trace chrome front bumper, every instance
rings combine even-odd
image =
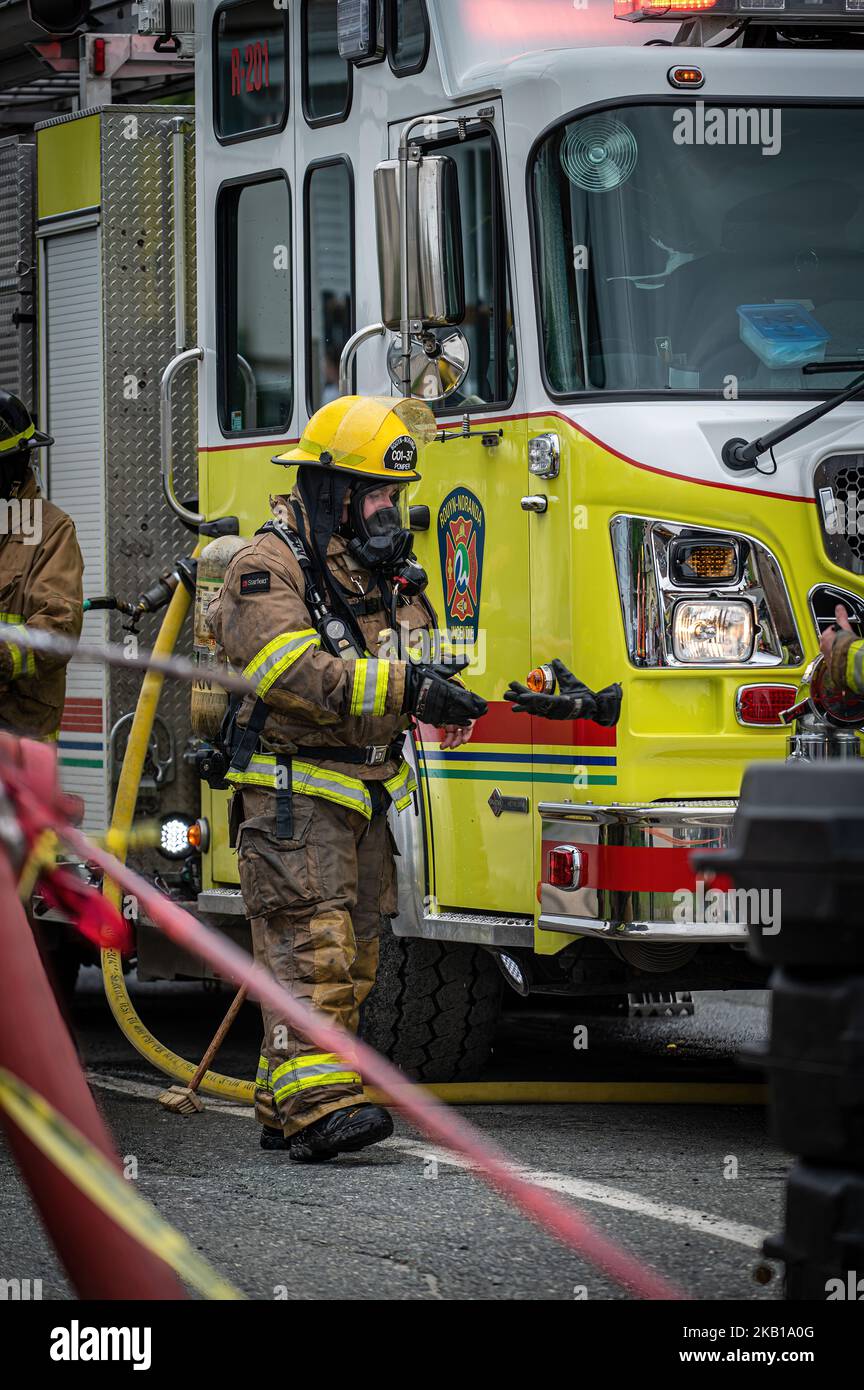
[[[730,842],[736,803],[732,801],[597,805],[589,803],[541,803],[542,828],[541,909],[538,925],[541,930],[602,938],[611,942],[634,941],[653,943],[746,943],[748,923],[740,918],[744,902],[723,879],[715,885],[698,880],[689,863],[689,852],[725,848]],[[571,888],[553,886],[549,881],[549,853],[558,846],[574,846],[583,864],[578,884]]]

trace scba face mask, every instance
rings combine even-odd
[[[353,488],[349,504],[350,550],[366,568],[377,571],[392,570],[409,556],[412,545],[412,535],[410,529],[407,484],[382,483],[380,479],[372,483]]]

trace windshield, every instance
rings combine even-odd
[[[532,170],[535,249],[547,380],[554,393],[660,391],[720,392],[724,395],[830,391],[849,384],[850,373],[803,374],[804,363],[864,358],[864,109],[856,107],[734,107],[689,101],[596,111],[559,126],[538,148]]]

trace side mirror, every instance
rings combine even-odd
[[[407,166],[409,271],[409,319],[431,327],[444,327],[462,322],[465,316],[464,272],[457,165],[449,156],[433,155],[410,161]],[[374,178],[379,269],[383,321],[389,330],[399,330],[401,323],[401,221],[399,161],[388,161],[377,166]]]

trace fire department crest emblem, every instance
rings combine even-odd
[[[446,623],[452,639],[476,642],[478,629],[485,539],[485,514],[479,499],[465,488],[457,488],[444,499],[438,513],[438,533]]]

